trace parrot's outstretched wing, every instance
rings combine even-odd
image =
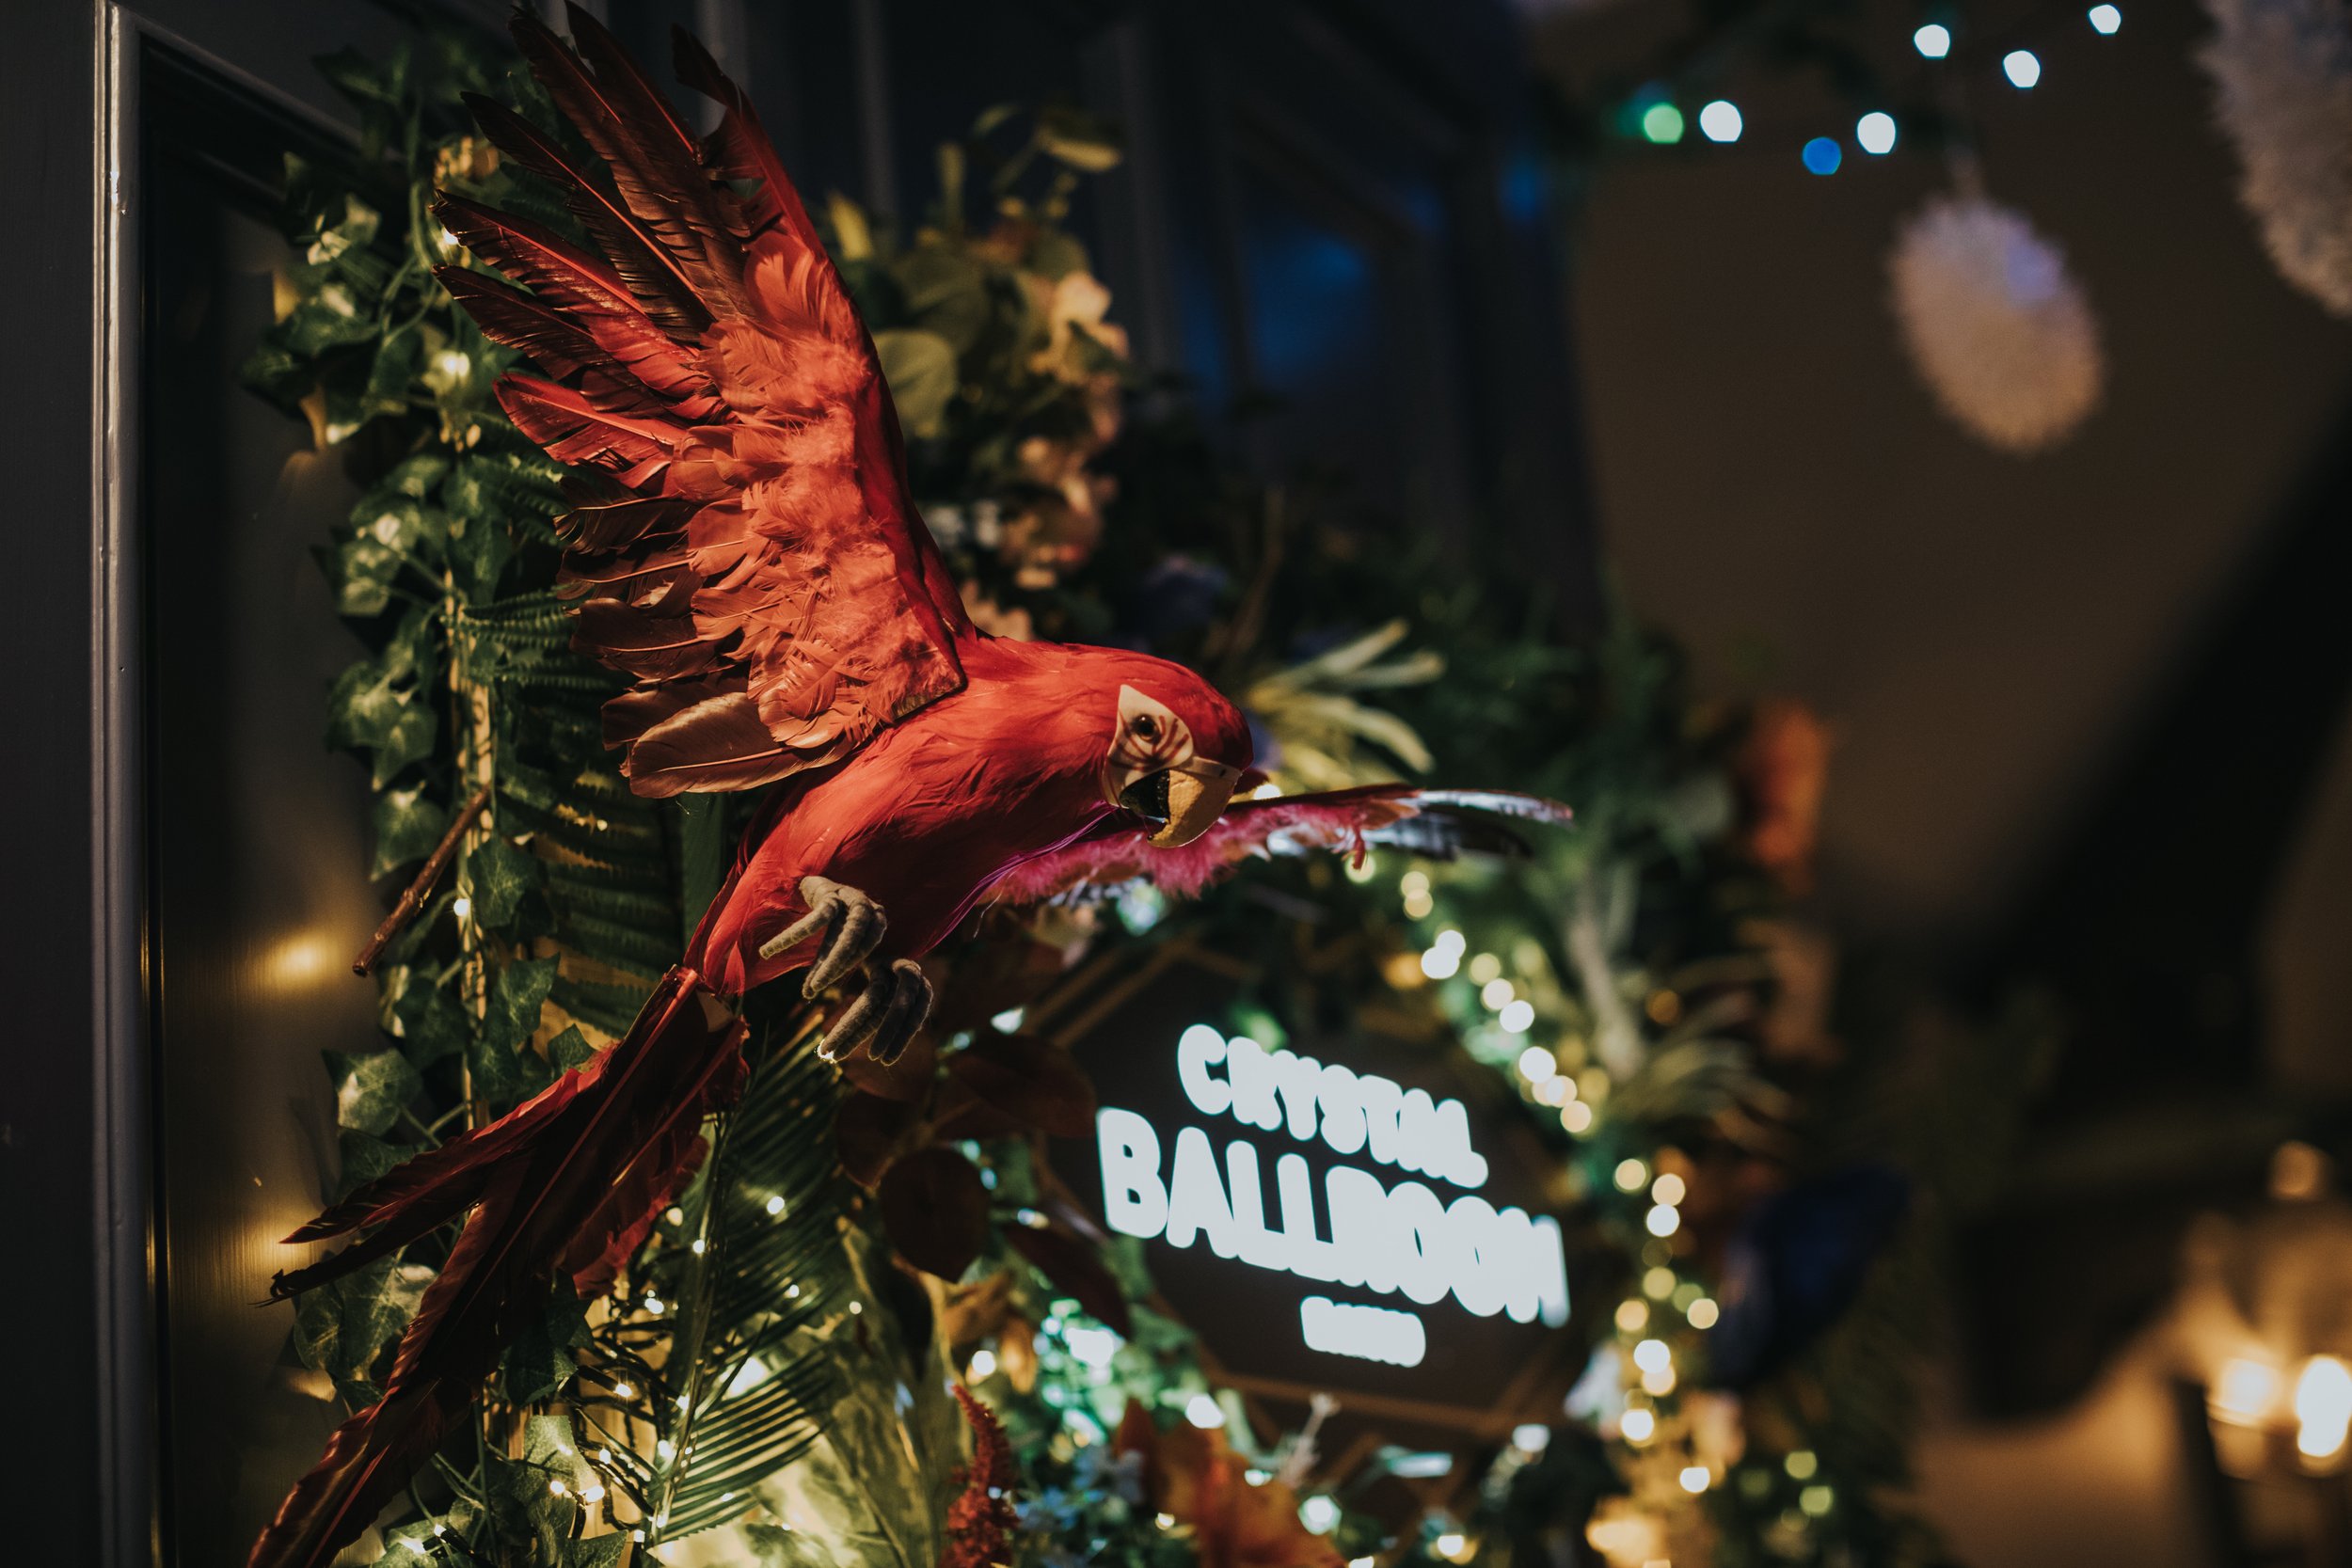
[[[553,377],[508,376],[498,393],[517,428],[561,461],[604,469],[618,484],[559,521],[566,550],[560,590],[578,601],[575,646],[639,682],[605,707],[606,744],[628,749],[623,768],[640,795],[746,788],[848,755],[882,727],[964,685],[958,643],[977,635],[906,487],[901,436],[874,347],[779,160],[742,95],[690,37],[677,35],[679,77],[721,106],[718,129],[698,138],[597,23],[572,7],[577,54],[536,18],[518,13],[513,29],[533,71],[596,158],[580,160],[514,113],[485,99],[471,101],[484,131],[511,162],[557,186],[600,254],[593,254],[520,217],[446,194],[434,210],[457,241],[522,289],[458,266],[438,275],[490,338],[524,351]]]
[[[993,884],[987,896],[997,903],[1093,900],[1140,879],[1179,896],[1193,896],[1248,860],[1324,850],[1352,854],[1371,846],[1393,846],[1423,858],[1449,859],[1464,851],[1523,855],[1527,846],[1497,817],[1565,825],[1572,817],[1568,807],[1541,798],[1507,792],[1417,788],[1402,784],[1238,800],[1205,833],[1181,847],[1158,848],[1148,844],[1151,824],[1116,822],[1109,830],[1021,863]]]

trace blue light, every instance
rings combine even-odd
[[[1837,140],[1825,136],[1818,136],[1804,144],[1802,153],[1803,162],[1807,170],[1817,175],[1823,176],[1834,174],[1842,163],[1842,150]]]
[[[2094,29],[2102,35],[2112,36],[2120,30],[2122,19],[2121,9],[2113,4],[2102,4],[2091,7],[2087,15]]]
[[[2002,63],[2003,70],[2009,80],[2020,89],[2031,89],[2041,78],[2042,67],[2038,57],[2029,51],[2020,49],[2004,55]]]
[[[1938,24],[1928,24],[1918,28],[1913,36],[1914,44],[1919,54],[1928,58],[1940,59],[1947,56],[1953,40],[1947,27]]]

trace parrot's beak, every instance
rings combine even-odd
[[[1179,768],[1155,771],[1139,780],[1120,795],[1121,805],[1159,824],[1147,840],[1153,847],[1176,847],[1197,839],[1221,816],[1234,790],[1236,772],[1232,769],[1200,772]]]

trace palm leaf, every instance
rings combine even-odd
[[[614,1474],[647,1517],[649,1540],[675,1538],[729,1522],[752,1509],[755,1487],[808,1450],[819,1436],[819,1421],[839,1397],[840,1373],[826,1338],[855,1293],[839,1220],[843,1199],[830,1130],[838,1090],[834,1070],[816,1056],[814,1031],[804,1031],[760,1062],[735,1110],[713,1125],[711,1153],[701,1177],[682,1198],[675,1244],[645,1258],[643,1271],[663,1291],[670,1336],[660,1371],[644,1374],[645,1354],[628,1346],[602,1382],[644,1380],[639,1424],[659,1433],[649,1455],[614,1432]]]

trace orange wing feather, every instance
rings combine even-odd
[[[679,41],[681,79],[721,104],[719,128],[699,140],[593,19],[572,8],[577,54],[537,20],[518,15],[514,29],[532,68],[602,166],[590,169],[514,113],[485,101],[474,105],[485,131],[515,164],[561,189],[596,251],[586,250],[523,219],[445,195],[435,211],[473,255],[521,288],[458,267],[442,279],[490,338],[524,351],[553,377],[508,376],[498,392],[516,426],[562,462],[605,470],[631,497],[580,506],[557,525],[566,546],[559,590],[577,603],[575,646],[638,682],[605,708],[606,744],[626,750],[623,769],[640,795],[746,788],[840,759],[882,727],[964,685],[959,642],[977,635],[906,488],[902,441],[871,341],[746,100],[691,39]]]

